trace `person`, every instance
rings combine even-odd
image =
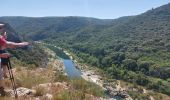
[[[7,48],[14,48],[21,47],[29,45],[29,43],[27,42],[21,42],[19,43],[8,41],[3,37],[5,36],[0,35],[0,50],[3,50]],[[0,67],[0,92],[1,96],[5,96],[4,85],[3,78],[3,74],[2,67]],[[1,53],[0,56],[0,58],[4,58],[2,59],[6,58],[6,59],[10,57],[10,54],[8,53]],[[5,29],[5,24],[1,23],[0,24],[0,32],[4,32],[2,33],[6,34]],[[6,70],[7,72],[7,69]]]
[[[4,78],[8,78],[7,74],[8,70],[7,68],[8,62],[8,58],[1,58],[1,64],[3,71],[3,76]],[[1,46],[0,47],[0,54],[7,53],[5,49],[5,47]],[[2,32],[4,33],[2,35],[5,40],[7,39],[7,35],[6,32]]]

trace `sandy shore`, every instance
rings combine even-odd
[[[81,75],[83,79],[87,80],[88,81],[92,82],[98,85],[103,88],[103,79],[102,81],[100,76],[95,74],[94,71],[90,70],[87,71],[82,71],[82,75]]]

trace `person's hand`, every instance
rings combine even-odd
[[[3,36],[6,40],[7,38],[7,33],[5,32],[3,32]]]
[[[1,58],[9,58],[10,56],[10,54],[8,53],[2,53],[1,55],[0,53]]]
[[[29,45],[29,42],[22,42],[21,44],[20,42],[21,46],[25,46]]]

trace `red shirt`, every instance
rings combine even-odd
[[[0,36],[0,46],[6,46],[6,42],[7,42],[5,38],[2,36]]]

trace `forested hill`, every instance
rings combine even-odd
[[[42,17],[38,18],[26,17],[0,17],[0,20],[6,22],[10,23],[10,25],[16,29],[19,33],[26,34],[28,35],[35,40],[44,39],[44,38],[48,38],[55,35],[61,35],[56,33],[69,32],[74,32],[86,27],[90,26],[101,25],[108,25],[110,24],[112,20],[107,19],[105,20],[101,20],[93,18],[79,17],[73,17],[69,16],[71,17]]]
[[[32,44],[29,46],[18,48],[13,48],[11,49],[7,48],[7,53],[8,51],[11,55],[12,57],[13,55],[12,59],[14,58],[18,58],[17,59],[20,63],[21,61],[24,67],[25,65],[25,64],[30,67],[45,67],[47,62],[48,62],[48,60],[46,56],[47,56],[45,52],[43,51],[41,47],[40,47],[35,44]],[[17,42],[27,41],[22,39],[24,38],[19,34],[17,33],[13,27],[11,27],[11,25],[3,21],[3,23],[1,20],[0,22],[5,24],[5,30],[7,33],[7,40],[9,41],[16,42],[19,43]],[[18,63],[15,63],[16,66],[18,66]],[[32,56],[33,55],[35,56]]]
[[[136,16],[132,16],[122,17],[117,19],[111,20],[112,19],[107,20],[81,17],[44,17],[40,18],[18,17],[1,17],[0,21],[4,21],[9,23],[20,33],[24,34],[28,37],[34,40],[40,40],[44,39],[46,41],[63,47],[69,50],[74,53],[85,62],[103,69],[113,77],[111,78],[123,79],[123,80],[139,84],[166,94],[170,95],[170,57],[170,3],[157,8],[153,9],[141,14]]]
[[[6,31],[8,34],[7,33],[8,39],[7,40],[15,42],[21,42],[22,40],[21,36],[17,34],[13,28],[7,23],[5,23],[4,22]],[[1,23],[3,23],[2,21]]]

